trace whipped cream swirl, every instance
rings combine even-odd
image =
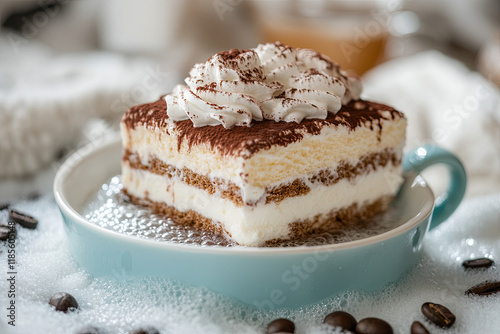
[[[265,119],[299,123],[305,118],[326,119],[328,112],[336,113],[342,106],[352,100],[360,99],[361,83],[358,77],[348,75],[325,56],[312,50],[292,48],[279,43],[268,43],[249,50],[233,50],[221,52],[211,57],[204,63],[194,65],[185,81],[186,85],[177,85],[171,94],[165,96],[168,116],[175,121],[191,119],[195,127],[221,124],[228,129],[234,126],[250,126],[252,120],[259,121]]]

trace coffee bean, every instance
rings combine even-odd
[[[447,328],[451,327],[454,323],[456,319],[455,315],[447,308],[441,304],[427,302],[421,306],[421,310],[424,316],[430,321],[439,327],[443,328]]]
[[[61,311],[65,313],[78,309],[78,304],[74,297],[68,293],[60,292],[55,294],[50,298],[49,304],[53,306],[54,306],[56,311]]]
[[[430,334],[423,324],[418,321],[414,321],[411,326],[411,334]]]
[[[141,328],[133,330],[134,331],[129,332],[129,334],[160,334],[160,333],[156,328],[152,327],[144,327],[146,328]]]
[[[269,323],[267,327],[266,334],[276,334],[280,332],[289,333],[294,333],[295,331],[295,324],[291,321],[287,319],[281,318],[279,319],[273,320],[273,321]]]
[[[346,312],[342,311],[336,311],[327,315],[324,319],[323,323],[333,326],[342,328],[342,329],[354,332],[356,327],[357,322],[355,318],[350,314]]]
[[[26,228],[30,229],[34,229],[37,227],[38,221],[38,220],[26,214],[20,212],[13,209],[9,209],[9,219],[14,221],[20,225]]]
[[[10,207],[10,203],[8,202],[0,202],[0,211],[7,209]]]
[[[83,328],[74,333],[77,334],[104,334],[105,332],[96,327],[92,326],[87,326]]]
[[[464,261],[462,264],[463,267],[467,269],[487,268],[491,267],[494,263],[494,261],[488,258],[477,258],[479,259],[475,259]]]
[[[0,241],[4,241],[8,239],[9,237],[9,233],[11,232],[11,228],[8,225],[0,224]],[[15,234],[15,231],[14,232]]]
[[[500,292],[500,281],[486,281],[472,287],[465,292],[466,295],[470,295],[487,296],[495,294]]]
[[[357,324],[355,328],[356,333],[361,334],[392,334],[393,330],[390,324],[383,320],[378,318],[371,317],[360,320]]]

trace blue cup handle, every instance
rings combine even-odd
[[[460,203],[463,198],[465,192],[467,180],[465,170],[462,164],[456,156],[450,152],[440,147],[433,145],[424,145],[413,150],[404,156],[403,161],[403,169],[405,173],[409,174],[409,177],[417,175],[428,167],[437,164],[443,164],[447,167],[450,174],[450,183],[446,191],[435,200],[435,207],[433,213],[433,217],[430,224],[429,229],[433,229],[443,222],[453,213]]]

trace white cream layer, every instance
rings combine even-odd
[[[145,198],[147,193],[149,200],[166,204],[180,211],[192,210],[207,218],[220,223],[236,242],[241,245],[252,246],[259,246],[270,240],[278,238],[288,239],[290,223],[306,220],[319,215],[324,215],[356,203],[360,204],[373,202],[386,195],[394,195],[401,183],[401,166],[395,167],[389,164],[367,174],[360,175],[352,181],[344,179],[333,185],[315,185],[308,194],[288,198],[278,203],[260,204],[253,206],[237,206],[231,201],[216,195],[209,195],[206,191],[188,185],[178,180],[158,175],[142,170],[131,169],[127,163],[122,165],[122,180],[124,187],[131,195],[141,198]]]
[[[406,119],[399,119],[394,121],[381,120],[383,128],[381,135],[375,125],[375,130],[370,130],[368,126],[351,130],[345,126],[331,127],[326,127],[317,135],[305,134],[302,140],[287,146],[274,146],[267,150],[262,150],[250,157],[240,156],[222,156],[206,145],[195,145],[190,150],[184,142],[178,151],[177,136],[168,134],[161,130],[148,129],[142,126],[138,126],[134,129],[128,129],[122,124],[123,147],[139,155],[143,164],[147,165],[150,157],[155,157],[179,169],[186,168],[200,175],[225,179],[240,187],[243,192],[242,196],[245,201],[255,202],[262,196],[265,188],[292,181],[305,175],[312,175],[323,169],[335,170],[340,162],[356,164],[362,156],[375,152],[381,152],[386,149],[396,152],[401,152],[405,137]]]

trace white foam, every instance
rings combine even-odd
[[[263,333],[267,323],[277,317],[290,317],[297,325],[296,334],[311,334],[337,333],[321,325],[324,316],[333,310],[342,309],[352,313],[358,320],[370,316],[380,317],[391,323],[396,333],[408,333],[413,320],[425,321],[419,309],[422,302],[431,301],[446,305],[457,315],[457,321],[446,333],[495,333],[500,327],[500,295],[484,298],[471,298],[464,295],[466,289],[487,279],[497,279],[500,275],[500,232],[499,228],[500,194],[466,201],[456,214],[441,227],[430,233],[424,244],[419,265],[405,280],[378,293],[349,292],[315,305],[296,310],[261,311],[240,304],[202,289],[173,284],[158,278],[153,278],[131,281],[126,277],[119,277],[95,279],[78,269],[69,256],[61,218],[52,197],[47,195],[34,202],[17,202],[15,207],[40,218],[37,230],[19,229],[16,247],[18,264],[16,289],[19,293],[16,298],[17,315],[15,328],[6,325],[5,306],[8,300],[5,293],[7,286],[5,244],[0,245],[0,333],[40,333],[67,334],[89,324],[105,329],[110,333],[125,333],[135,327],[150,325],[157,327],[163,333]],[[47,304],[51,294],[63,290],[74,295],[82,308],[79,312],[65,314],[53,311]],[[497,260],[497,267],[487,271],[465,272],[460,263],[466,258],[488,256]],[[427,326],[432,333],[445,333],[429,324]],[[0,219],[5,220],[5,212],[0,212]]]

